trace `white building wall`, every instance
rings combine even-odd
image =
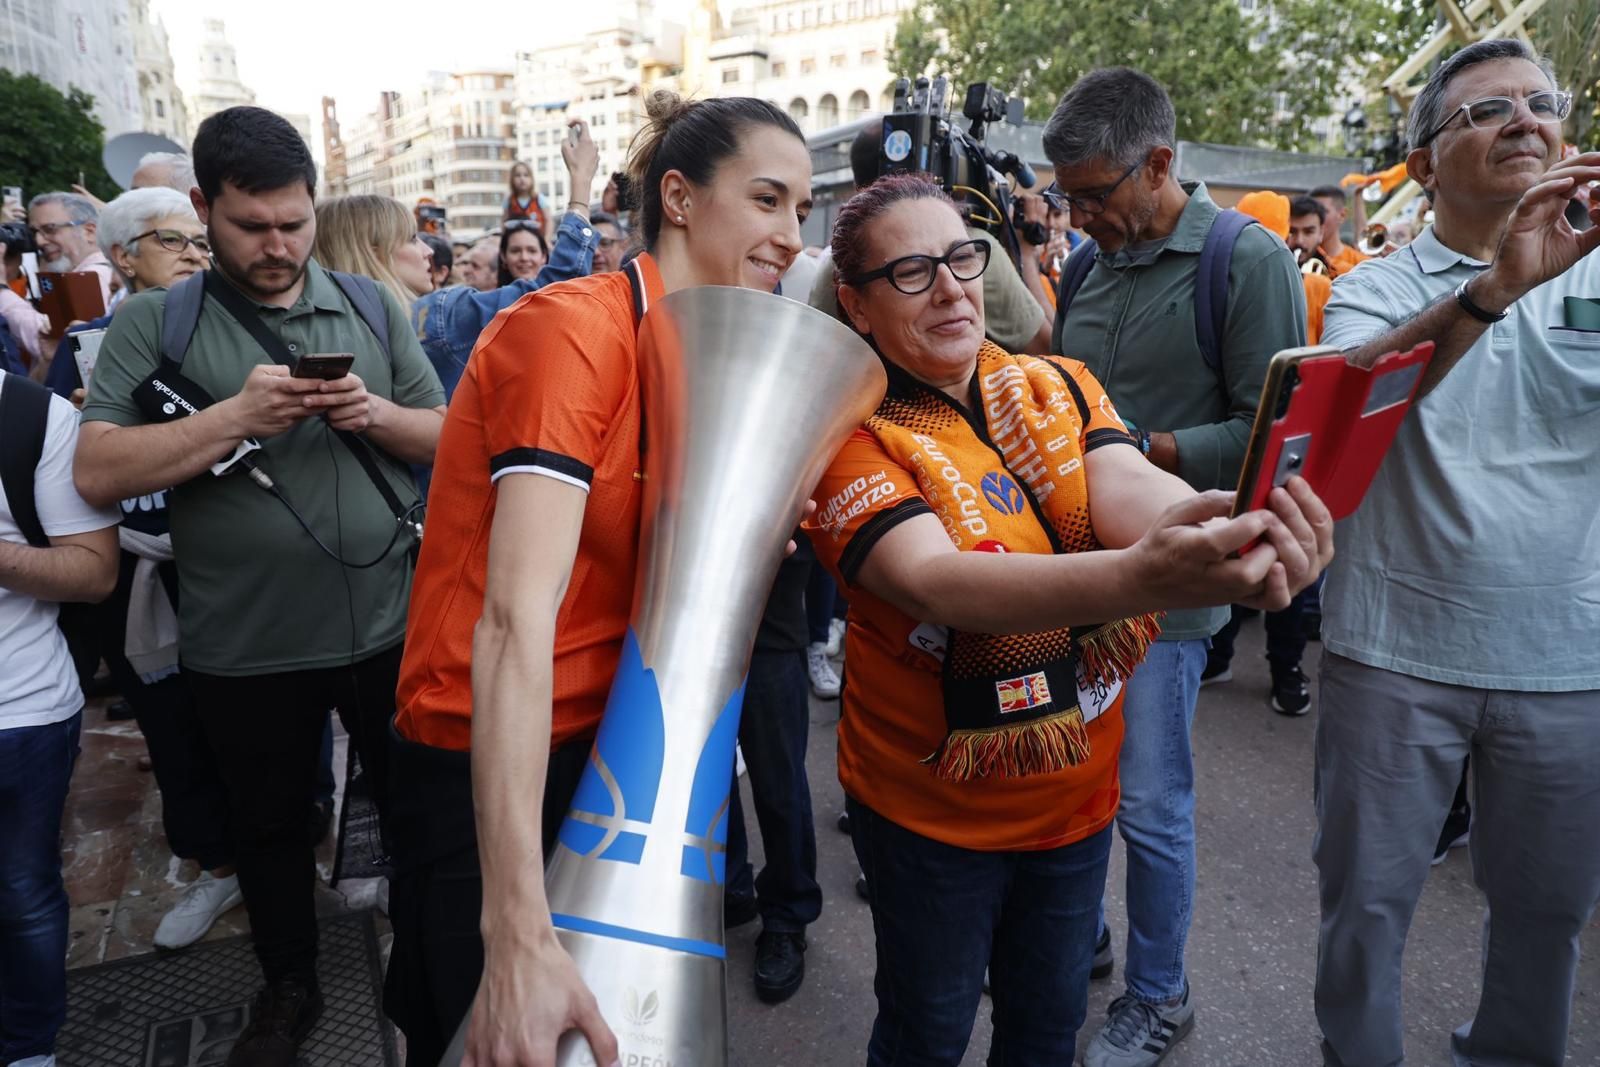
[[[228,40],[224,20],[207,18],[204,22],[204,34],[199,50],[199,79],[190,100],[190,114],[196,128],[209,116],[230,107],[256,103],[255,93],[239,79],[235,49]]]
[[[143,131],[162,135],[184,146],[190,143],[187,107],[176,81],[167,32],[161,20],[152,14],[149,0],[130,0],[133,45]]]
[[[0,67],[19,74],[34,74],[64,93],[75,85],[94,97],[93,111],[109,136],[140,129],[142,120],[128,0],[0,0]]]

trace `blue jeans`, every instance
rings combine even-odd
[[[876,940],[875,991],[879,1007],[867,1049],[867,1067],[956,1067],[964,1057],[978,1009],[987,967],[993,996],[993,1032],[988,1067],[1058,1067],[1072,1062],[1077,1035],[1085,1019],[1098,904],[1103,894],[1110,847],[1110,827],[1082,841],[1046,851],[980,852],[940,843],[909,831],[847,796],[855,851],[867,879]]]
[[[1125,977],[1128,991],[1139,1000],[1153,1004],[1181,997],[1185,987],[1184,953],[1192,915],[1195,884],[1194,774],[1190,738],[1201,674],[1207,658],[1207,640],[1157,641],[1127,684],[1124,707],[1125,733],[1120,757],[1121,801],[1117,823],[1127,849],[1126,893],[1128,925]]]
[[[739,734],[740,749],[744,753],[766,860],[759,875],[753,878],[739,787],[736,779],[730,793],[726,894],[731,898],[755,896],[764,929],[799,934],[821,914],[822,894],[816,879],[817,855],[812,806],[805,761],[809,726],[808,681],[802,652],[756,652],[752,655]]]
[[[78,749],[81,711],[60,723],[0,730],[0,1064],[50,1054],[66,1013],[66,957],[69,922],[68,899],[63,882],[60,846],[64,805]]]

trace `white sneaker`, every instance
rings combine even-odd
[[[56,1067],[57,1061],[54,1054],[46,1055],[32,1056],[22,1060],[14,1061],[8,1067]]]
[[[203,872],[168,913],[162,919],[154,936],[154,945],[164,949],[177,949],[186,947],[200,940],[220,916],[242,902],[243,898],[236,875],[218,879],[208,872]]]
[[[843,641],[846,629],[846,620],[835,618],[829,622],[829,635],[826,644],[826,655],[831,658],[837,658],[843,650]]]
[[[836,699],[840,696],[841,685],[840,680],[829,661],[825,645],[813,642],[807,649],[807,666],[812,690],[817,697],[823,699]]]

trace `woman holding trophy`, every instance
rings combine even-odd
[[[802,247],[800,226],[810,209],[811,162],[801,132],[782,110],[750,97],[687,102],[662,91],[648,100],[649,123],[635,142],[631,165],[640,200],[635,217],[645,250],[622,270],[547,287],[500,315],[482,335],[453,399],[434,468],[427,533],[416,574],[396,715],[394,876],[390,907],[396,933],[385,1007],[408,1037],[408,1063],[433,1067],[471,1007],[466,1063],[487,1065],[547,1063],[562,1032],[581,1029],[600,1065],[617,1059],[617,1042],[552,927],[543,878],[544,861],[575,790],[623,650],[640,539],[641,433],[637,326],[647,307],[677,289],[716,284],[771,291]]]
[[[1272,493],[1272,509],[1229,519],[1231,493],[1196,493],[1143,458],[1099,384],[1076,360],[1012,355],[985,340],[981,284],[989,247],[971,240],[951,199],[924,177],[896,174],[860,191],[841,211],[832,241],[841,307],[886,363],[890,384],[883,404],[837,455],[815,494],[819,509],[807,528],[819,556],[848,587],[852,613],[838,751],[855,848],[866,878],[876,933],[878,1013],[867,1051],[868,1065],[961,1063],[988,973],[995,1005],[991,1065],[1070,1064],[1086,1009],[1088,978],[1118,793],[1123,683],[1155,637],[1160,609],[1238,602],[1277,610],[1320,573],[1332,555],[1332,518],[1302,479]]]

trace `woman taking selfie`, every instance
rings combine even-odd
[[[1081,1025],[1118,793],[1123,684],[1155,638],[1159,610],[1235,602],[1279,609],[1322,570],[1332,553],[1332,523],[1326,508],[1299,478],[1272,494],[1272,509],[1229,520],[1231,493],[1199,494],[1144,459],[1095,378],[1077,360],[1009,354],[985,339],[982,280],[992,245],[971,238],[953,201],[925,176],[883,177],[846,203],[831,241],[841,309],[881,355],[890,379],[885,401],[835,458],[815,494],[819,510],[806,527],[818,556],[848,588],[851,611],[837,755],[856,852],[865,874],[876,934],[878,1013],[867,1050],[868,1065],[959,1065],[965,1053],[988,971],[994,1007],[991,1066],[1070,1064]]]
[[[632,597],[642,498],[637,317],[669,292],[710,283],[771,291],[802,245],[800,226],[810,208],[810,158],[802,135],[788,115],[759,99],[727,98],[688,102],[664,91],[651,96],[631,162],[644,251],[624,269],[542,289],[491,322],[457,386],[437,456],[428,531],[418,566],[398,698],[396,780],[407,783],[395,820],[395,876],[390,903],[397,936],[386,988],[386,1009],[407,1034],[409,1063],[434,1067],[463,1016],[473,1008],[467,1054],[481,1067],[546,1061],[563,1031],[580,1028],[601,1063],[613,1063],[618,1045],[551,926],[543,885],[544,857],[572,797],[617,667]]]

